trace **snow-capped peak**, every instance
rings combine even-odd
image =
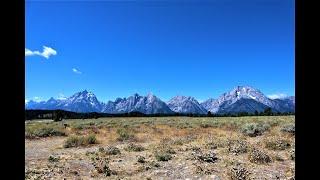
[[[258,102],[270,107],[274,107],[274,102],[267,97],[259,90],[250,86],[237,86],[230,91],[226,93],[224,93],[217,99],[204,102],[201,104],[208,110],[209,110],[214,113],[220,110],[220,108],[223,104],[224,108],[233,104],[242,99],[250,99]]]

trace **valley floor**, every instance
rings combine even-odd
[[[250,117],[218,117],[206,118],[189,117],[107,118],[80,120],[67,120],[59,122],[42,121],[34,121],[26,122],[25,159],[25,173],[26,179],[164,179],[267,179],[294,179],[295,165],[294,155],[295,139],[294,132],[286,127],[294,126],[295,116],[252,116]],[[96,137],[96,142],[80,145],[76,147],[67,147],[67,139],[74,137],[84,137],[90,134]]]

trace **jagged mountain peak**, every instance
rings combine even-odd
[[[259,90],[250,86],[237,86],[228,92],[224,93],[217,99],[209,99],[201,103],[198,102],[194,97],[188,96],[178,95],[172,98],[166,103],[152,93],[150,92],[143,96],[136,93],[126,98],[116,98],[115,101],[109,101],[105,103],[98,101],[97,97],[90,91],[86,90],[78,92],[69,97],[61,99],[59,98],[56,99],[52,97],[49,100],[40,102],[32,100],[25,103],[26,109],[61,109],[78,112],[94,112],[117,113],[125,113],[135,111],[147,114],[162,113],[169,114],[174,112],[183,113],[205,114],[209,111],[212,113],[240,111],[252,112],[254,110],[262,110],[266,107],[270,107],[275,110],[281,112],[294,112],[295,100],[295,96],[290,96],[283,99],[276,99],[272,100],[268,98]]]
[[[102,111],[108,113],[123,113],[137,111],[147,114],[162,113],[172,113],[172,112],[168,106],[162,101],[154,95],[152,93],[148,93],[146,96],[142,96],[137,93],[136,93],[131,96],[130,97],[121,99],[122,98],[117,98],[114,102],[110,102],[104,107]]]
[[[182,113],[187,113],[202,114],[206,114],[207,112],[207,110],[200,105],[198,101],[194,98],[190,96],[184,96],[178,95],[169,100],[168,103],[167,103],[171,110],[175,112]]]
[[[200,103],[193,97],[189,96],[178,95],[174,97],[169,100],[168,103],[178,101],[183,102],[187,101],[191,101],[196,103]]]
[[[200,104],[209,111],[215,113],[217,113],[222,107],[226,108],[230,106],[240,100],[244,99],[257,101],[257,102],[263,104],[260,106],[265,106],[272,107],[274,106],[274,102],[266,96],[258,89],[254,88],[251,86],[245,85],[247,86],[237,86],[228,92],[224,93],[217,99],[210,99]],[[244,102],[246,101],[242,101],[240,102]]]
[[[244,98],[253,99],[257,98],[254,96],[258,94],[260,95],[263,95],[260,90],[257,89],[250,86],[238,86],[236,87],[235,87],[230,91],[226,93],[223,94],[222,97],[225,96],[232,96],[236,98]]]
[[[53,97],[49,98],[48,102],[49,101],[56,101],[56,98],[55,100]]]

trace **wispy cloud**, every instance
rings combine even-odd
[[[287,97],[289,95],[282,93],[278,93],[276,94],[272,94],[267,96],[271,99],[279,99]]]
[[[43,47],[43,52],[36,51],[32,51],[29,49],[25,48],[25,56],[33,56],[37,55],[43,57],[47,59],[49,59],[50,56],[58,54],[57,53],[57,51],[50,47],[44,46]]]
[[[72,71],[77,74],[82,74],[82,72],[75,68],[72,68]]]

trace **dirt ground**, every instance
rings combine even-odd
[[[105,127],[78,129],[77,130],[71,127],[67,127],[68,136],[59,136],[45,137],[25,140],[25,169],[26,179],[186,179],[192,180],[195,179],[270,179],[294,179],[295,162],[292,158],[292,150],[294,150],[294,135],[281,132],[280,129],[281,124],[273,126],[267,131],[260,135],[254,137],[246,136],[238,130],[225,126],[221,127],[193,127],[181,128],[165,124],[148,125],[144,124],[137,124],[133,128],[127,127],[134,134],[134,138],[128,139],[123,141],[119,141],[117,131],[118,127]],[[94,132],[97,139],[97,144],[92,144],[84,146],[64,148],[64,143],[70,134],[75,134],[79,136]],[[253,149],[258,149],[266,153],[271,158],[270,162],[262,163],[257,163],[250,161],[250,155]],[[282,149],[272,149],[266,148],[265,142],[271,139],[284,139],[290,144]],[[155,155],[156,151],[171,149],[170,153],[171,159],[164,161],[158,160]],[[111,174],[98,172],[95,164],[104,159]],[[120,153],[115,155],[103,153],[102,148],[107,149],[112,146],[119,149]],[[145,150],[137,151],[130,151],[126,149],[129,144],[142,146]],[[238,140],[247,144],[243,152],[236,152],[243,150],[242,145],[237,144]],[[140,156],[144,157],[144,162],[137,162]],[[235,147],[235,152],[231,149]],[[234,142],[235,146],[230,142]]]

